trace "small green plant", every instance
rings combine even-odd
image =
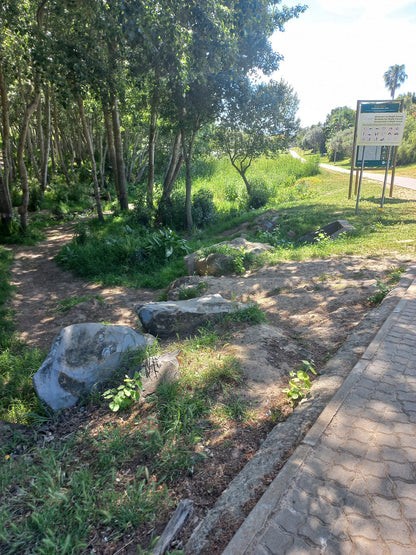
[[[114,388],[105,391],[102,395],[106,400],[110,400],[109,407],[113,412],[126,409],[131,406],[132,403],[138,401],[140,397],[140,392],[143,388],[139,373],[136,371],[133,378],[130,378],[126,375],[124,379],[124,383]]]
[[[290,374],[291,378],[289,381],[289,387],[282,390],[286,395],[294,406],[301,400],[305,398],[311,386],[309,372],[315,375],[317,374],[312,362],[304,360],[302,362],[302,368],[296,372],[291,370]]]
[[[192,287],[188,287],[179,291],[179,297],[178,295],[179,300],[187,300],[192,299],[198,297],[203,293],[205,292],[207,288],[207,284],[205,282],[201,282],[196,285],[197,286]]]
[[[327,233],[323,231],[319,231],[315,237],[313,242],[318,244],[321,245],[325,245],[329,240],[330,242],[331,238]]]
[[[369,297],[368,300],[372,306],[378,306],[392,289],[393,289],[393,287],[385,285],[384,283],[379,280],[378,279],[377,284],[378,290]]]
[[[262,323],[267,322],[267,318],[265,314],[261,310],[257,304],[254,303],[247,307],[248,308],[239,309],[224,316],[224,321],[239,322],[244,322],[252,324],[258,324]]]
[[[98,301],[101,306],[105,303],[103,299],[100,295],[93,296],[89,296],[77,297],[72,297],[64,299],[58,302],[57,311],[60,312],[65,312],[77,305],[94,299]]]
[[[401,275],[406,271],[404,267],[401,267],[394,269],[389,272],[389,278],[387,282],[388,283],[392,285],[393,285],[397,284],[400,280],[401,279]]]

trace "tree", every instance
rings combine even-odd
[[[399,164],[407,164],[416,162],[416,96],[413,92],[406,95],[400,95],[399,99],[403,99],[404,103],[404,107],[407,113],[405,126],[402,144],[398,147],[397,160]]]
[[[333,136],[327,141],[326,146],[329,158],[335,162],[339,159],[344,159],[352,154],[353,143],[353,139],[354,131],[352,127],[340,131]]]
[[[395,64],[397,65],[390,66],[388,70],[384,73],[384,77],[385,85],[391,94],[391,98],[394,99],[395,92],[408,77],[405,71],[405,65],[399,65]]]
[[[353,127],[355,123],[355,110],[345,106],[332,109],[330,113],[327,116],[323,128],[325,136],[326,142],[341,131]]]
[[[292,88],[282,80],[278,82],[274,81],[253,85],[245,78],[235,89],[233,97],[227,99],[224,103],[224,108],[221,119],[216,128],[215,135],[216,150],[226,153],[229,157],[231,163],[243,179],[248,193],[251,196],[251,187],[246,174],[251,165],[253,160],[261,155],[272,155],[287,147],[289,142],[296,135],[299,125],[296,115],[298,104],[298,99]]]
[[[315,153],[323,153],[325,145],[325,136],[324,131],[321,126],[313,126],[307,130],[302,141],[302,148],[306,150],[311,149]]]

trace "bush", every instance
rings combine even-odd
[[[212,223],[216,216],[217,210],[213,198],[213,193],[210,191],[205,189],[201,189],[193,195],[192,200],[192,210],[194,225],[198,227],[204,227],[209,224]]]
[[[251,188],[248,198],[247,203],[247,209],[257,209],[262,207],[266,205],[269,200],[271,196],[271,191],[265,181],[261,179],[253,179],[250,184]]]
[[[232,202],[236,202],[242,197],[238,188],[235,184],[228,184],[225,186],[224,193],[224,197],[227,201]]]
[[[168,202],[159,205],[157,219],[160,224],[178,230],[182,230],[186,228],[185,196],[185,192],[182,190],[175,190],[172,194]]]

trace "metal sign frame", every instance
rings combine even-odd
[[[355,193],[357,197],[356,204],[356,215],[358,210],[364,167],[374,167],[370,163],[366,166],[366,159],[365,155],[366,149],[372,148],[372,161],[378,152],[374,151],[374,147],[388,147],[387,160],[383,151],[383,160],[381,160],[382,149],[380,149],[380,166],[385,167],[385,174],[380,208],[383,210],[388,173],[391,166],[392,170],[390,190],[389,196],[392,198],[397,157],[397,148],[401,143],[404,129],[405,115],[403,111],[403,100],[358,100],[357,105],[352,154],[348,198],[351,199],[354,170],[357,166],[360,145],[362,148],[360,169],[356,171]],[[392,165],[389,163],[393,160]]]

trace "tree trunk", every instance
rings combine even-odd
[[[45,112],[43,134],[43,148],[41,162],[41,196],[42,200],[45,193],[48,181],[48,166],[50,153],[51,133],[51,117],[50,100],[49,87],[50,86],[46,85],[44,94],[45,98]]]
[[[240,167],[236,164],[231,153],[232,152],[228,152],[229,157],[232,165],[237,171],[242,178],[246,187],[247,193],[250,198],[251,194],[251,187],[246,177],[246,173],[249,168],[251,165],[251,161],[244,166],[241,162]]]
[[[133,179],[133,171],[135,163],[138,161],[139,168],[143,160],[144,156],[142,152],[140,156],[140,152],[138,148],[138,147],[140,140],[142,137],[141,133],[137,133],[136,139],[134,145],[128,170],[127,179],[127,183],[131,183]]]
[[[120,204],[120,192],[118,175],[117,164],[117,160],[114,141],[113,126],[112,128],[111,114],[107,106],[106,107],[103,102],[103,109],[104,119],[107,136],[107,140],[108,152],[110,160],[112,167],[114,182],[116,190],[117,198]]]
[[[121,135],[120,122],[117,99],[114,99],[114,102],[112,110],[112,120],[113,124],[114,140],[117,164],[117,169],[119,185],[119,201],[121,210],[128,210],[128,200],[124,161],[122,141]]]
[[[85,138],[89,152],[91,160],[92,168],[92,174],[94,185],[94,196],[96,201],[98,218],[100,221],[104,221],[104,217],[103,215],[100,196],[99,185],[97,175],[97,171],[94,153],[94,149],[91,136],[88,127],[85,115],[84,104],[80,95],[78,98],[78,105],[83,129]]]
[[[192,169],[191,165],[194,142],[196,135],[197,131],[193,130],[189,141],[188,150],[186,147],[186,134],[183,129],[181,132],[183,154],[185,162],[186,174],[186,199],[185,203],[186,211],[186,217],[187,227],[190,232],[193,228],[192,207],[192,200],[191,196],[192,190]]]
[[[167,170],[165,176],[163,184],[163,188],[162,197],[165,201],[168,201],[172,193],[173,187],[178,175],[184,159],[181,150],[181,133],[178,133],[175,137],[172,149],[172,153]]]
[[[39,169],[37,161],[34,153],[33,142],[32,131],[30,127],[30,125],[28,129],[27,142],[27,146],[32,166],[39,184],[41,183],[41,173]]]
[[[70,186],[71,182],[66,166],[63,156],[61,145],[59,129],[57,108],[56,99],[54,94],[52,98],[53,106],[53,117],[54,133],[55,139],[56,149],[61,167],[66,180],[68,186]]]
[[[148,155],[148,169],[147,192],[146,198],[148,207],[153,209],[153,197],[154,183],[155,165],[154,161],[155,155],[156,131],[157,127],[157,111],[158,97],[155,89],[152,96],[150,121],[149,130]]]
[[[101,133],[99,138],[100,142],[100,179],[101,185],[100,183],[100,188],[102,192],[106,191],[107,199],[111,203],[111,196],[110,191],[108,187],[106,187],[105,176],[105,165],[108,149],[106,144],[104,147],[104,138]]]
[[[137,185],[142,177],[146,169],[147,165],[147,158],[148,152],[147,151],[143,152],[138,161],[136,177],[135,178],[134,184]]]
[[[27,219],[29,199],[29,191],[27,170],[24,158],[24,149],[26,141],[29,123],[30,119],[37,107],[40,97],[40,91],[35,96],[31,103],[26,106],[25,112],[20,131],[17,153],[17,158],[18,172],[20,177],[22,193],[22,203],[19,209],[22,229],[26,229],[28,223]]]
[[[9,230],[13,217],[13,211],[9,187],[9,183],[11,171],[10,165],[11,155],[10,138],[9,115],[8,101],[7,96],[6,87],[3,74],[2,65],[2,61],[0,58],[0,101],[2,117],[2,126],[3,164],[3,173],[0,167],[0,210],[2,227],[7,231]]]

